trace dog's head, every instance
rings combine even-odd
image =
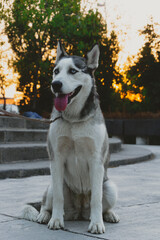
[[[55,65],[53,72],[53,80],[51,85],[51,89],[55,96],[54,104],[56,109],[61,112],[63,111],[71,105],[75,105],[76,110],[76,102],[83,105],[89,94],[92,88],[93,84],[93,79],[92,75],[94,71],[98,66],[99,56],[100,55],[99,48],[97,44],[87,53],[86,58],[84,58],[77,56],[69,56],[65,51],[60,41],[58,43],[56,60]]]

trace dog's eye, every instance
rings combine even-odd
[[[70,68],[69,71],[69,73],[74,74],[78,72],[76,69],[72,68]]]
[[[54,74],[57,75],[59,73],[59,69],[58,68],[54,70]]]

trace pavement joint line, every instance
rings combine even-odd
[[[64,231],[78,235],[86,236],[92,238],[103,240],[110,240],[102,237],[100,237],[93,235],[78,232],[70,230],[66,228],[60,230]],[[8,220],[7,220],[0,222],[0,224],[3,223],[12,221],[17,220],[25,220],[25,219],[18,217],[2,213],[0,213],[0,215],[13,218],[14,219]]]
[[[16,220],[21,220],[23,219],[17,216],[14,216],[3,213],[0,213],[0,215],[12,218],[15,218],[12,220],[18,219]]]
[[[151,205],[156,204],[160,204],[160,201],[155,201],[157,202],[152,202],[140,203],[133,205],[135,204],[132,205],[124,206],[116,207],[118,208],[116,209],[121,208],[133,207],[140,206]]]
[[[2,223],[5,223],[15,221],[15,219],[10,219],[12,220],[8,220],[0,221],[0,225]]]
[[[108,240],[110,240],[102,237],[98,237],[97,235],[91,235],[86,233],[82,233],[74,231],[72,231],[68,229],[65,228],[61,230],[75,234],[89,237],[97,239]]]

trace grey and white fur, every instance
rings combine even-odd
[[[90,220],[88,231],[92,233],[98,233],[100,234],[105,232],[105,228],[103,220],[107,222],[119,223],[119,217],[114,213],[113,208],[117,199],[117,192],[116,187],[112,181],[107,178],[107,168],[109,160],[109,145],[108,136],[99,103],[98,96],[95,85],[94,72],[98,65],[100,52],[97,44],[88,52],[85,58],[77,56],[68,56],[59,41],[58,43],[56,60],[51,88],[56,97],[67,96],[68,100],[65,110],[59,112],[54,106],[52,114],[52,119],[60,116],[62,117],[50,125],[48,136],[48,151],[51,162],[51,183],[45,193],[42,201],[40,213],[34,208],[28,205],[23,211],[23,218],[41,223],[47,223],[49,229],[59,229],[64,228],[64,220],[74,220],[81,219]]]

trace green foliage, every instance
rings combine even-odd
[[[159,36],[155,33],[154,26],[153,24],[148,24],[141,33],[145,35],[146,42],[145,43],[140,52],[138,56],[138,59],[133,66],[132,65],[127,73],[127,74],[132,83],[139,87],[144,87],[142,91],[143,96],[145,97],[141,105],[141,110],[146,111],[151,111],[155,112],[160,110],[160,68],[159,47],[160,47],[159,43]]]
[[[95,74],[96,75],[97,85],[98,92],[100,93],[101,107],[104,112],[113,111],[116,109],[116,104],[120,101],[121,103],[120,96],[117,92],[116,94],[115,91],[112,87],[113,80],[116,80],[117,83],[122,81],[122,77],[120,74],[116,69],[116,65],[118,57],[119,49],[118,44],[117,37],[113,31],[110,36],[110,38],[106,37],[105,37],[101,40],[100,49],[101,54],[100,57],[99,66]]]
[[[42,113],[42,110],[51,111],[52,105],[52,96],[50,90],[50,84],[52,77],[52,71],[55,59],[55,52],[52,50],[56,49],[57,43],[57,39],[61,39],[69,54],[82,55],[90,49],[94,43],[99,42],[101,54],[100,66],[96,74],[97,78],[98,88],[102,105],[104,111],[108,110],[111,104],[111,100],[113,95],[112,82],[114,78],[117,78],[118,74],[115,69],[115,66],[119,50],[116,36],[113,31],[109,39],[106,35],[106,27],[100,14],[91,10],[85,15],[81,10],[80,6],[81,0],[72,0],[68,1],[64,0],[14,0],[12,8],[7,11],[4,16],[6,27],[6,34],[7,34],[13,50],[16,54],[16,58],[14,65],[20,75],[19,82],[19,90],[24,91],[24,98],[21,104],[25,106],[28,104],[29,109]],[[104,85],[102,85],[101,79],[104,78]]]

